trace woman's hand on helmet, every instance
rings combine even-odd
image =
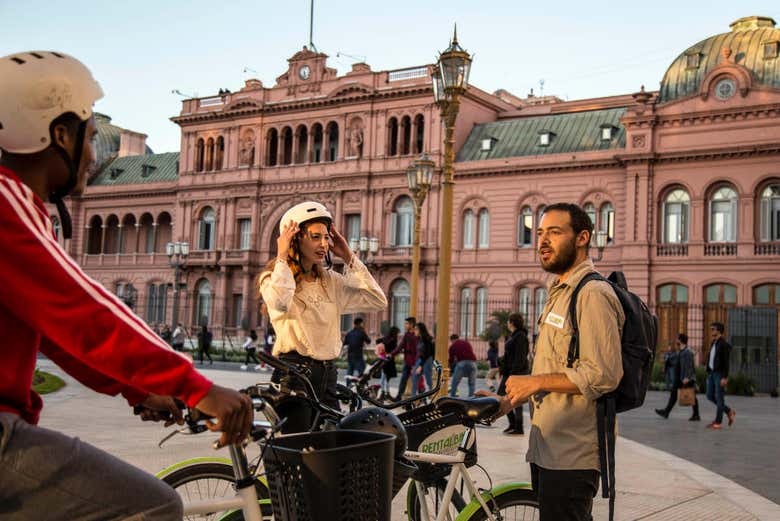
[[[277,240],[278,254],[278,258],[283,260],[287,259],[290,246],[296,234],[298,233],[299,229],[298,223],[292,220],[290,220],[283,228],[281,234]]]
[[[333,253],[344,260],[347,265],[351,262],[352,253],[346,240],[336,229],[335,225],[331,225],[330,232],[333,244],[330,249]]]

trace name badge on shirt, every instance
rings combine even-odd
[[[553,326],[557,328],[562,329],[564,325],[565,318],[552,312],[549,312],[544,322]]]

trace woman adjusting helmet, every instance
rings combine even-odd
[[[308,373],[320,400],[333,407],[338,408],[336,396],[336,371],[333,360],[339,356],[342,344],[340,325],[342,315],[386,309],[387,301],[384,293],[362,262],[353,255],[345,239],[337,230],[331,213],[320,202],[309,201],[295,205],[284,213],[279,226],[278,253],[258,278],[258,288],[276,334],[273,354],[285,361],[298,366]],[[291,401],[290,410],[280,411],[280,415],[289,417],[284,432],[298,432],[310,429],[313,417],[310,410],[295,401]],[[332,254],[344,262],[343,274],[330,270]],[[279,382],[282,375],[275,373],[271,380]],[[290,386],[297,390],[295,381]]]
[[[37,154],[51,147],[62,159],[67,169],[67,177],[54,187],[49,196],[49,201],[57,205],[63,228],[63,235],[68,239],[71,235],[71,219],[62,199],[78,186],[80,174],[86,170],[86,164],[82,165],[84,146],[88,123],[93,114],[93,104],[103,97],[103,91],[90,72],[81,62],[66,54],[50,51],[32,51],[0,57],[0,77],[3,83],[3,94],[0,98],[0,148],[6,155],[26,155]],[[66,124],[68,119],[78,122],[73,153],[67,150],[54,139],[54,128],[57,123]]]

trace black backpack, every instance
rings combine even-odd
[[[606,279],[600,274],[593,272],[584,276],[572,293],[569,309],[569,315],[573,331],[566,364],[570,369],[579,357],[579,335],[576,310],[577,297],[583,286],[591,280],[605,281],[610,284],[619,300],[625,315],[625,321],[621,338],[621,350],[623,370],[623,376],[617,388],[597,400],[597,418],[599,453],[601,467],[602,497],[609,498],[609,520],[613,521],[615,494],[615,465],[614,461],[615,445],[614,435],[616,414],[639,407],[643,404],[650,380],[657,339],[658,323],[657,319],[637,295],[628,291],[625,277],[622,272],[614,272]]]

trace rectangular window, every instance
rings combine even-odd
[[[539,145],[542,146],[549,146],[550,142],[550,134],[548,133],[543,133],[539,135]]]
[[[479,335],[484,331],[487,321],[487,289],[483,287],[477,289],[476,296],[476,334]]]
[[[249,250],[251,242],[251,219],[239,219],[239,248],[242,250]]]
[[[461,302],[460,325],[460,336],[465,339],[469,338],[471,335],[471,317],[472,313],[471,308],[472,304],[471,299],[471,288],[463,288],[461,292]]]
[[[346,232],[345,237],[348,243],[351,240],[355,239],[359,240],[360,236],[361,220],[361,216],[358,214],[351,214],[346,216]]]
[[[524,247],[528,247],[532,246],[533,236],[533,216],[530,212],[524,213],[519,217],[519,230],[518,245]]]
[[[780,42],[775,41],[764,43],[763,50],[763,59],[768,60],[777,58],[780,53]]]
[[[694,69],[699,67],[700,61],[700,53],[692,53],[686,55],[686,69]]]
[[[734,217],[735,211],[734,204],[730,201],[715,201],[711,203],[712,205],[712,217],[710,242],[734,242],[736,238],[735,227],[735,221]]]
[[[238,328],[242,328],[243,310],[243,295],[239,294],[233,294],[233,307],[234,327]]]
[[[603,127],[601,130],[601,137],[602,141],[610,141],[612,138],[612,131],[613,131],[612,127]]]
[[[523,317],[524,322],[527,327],[530,322],[531,314],[531,292],[530,288],[524,287],[519,289],[518,296],[518,311]]]
[[[478,247],[481,249],[489,248],[489,236],[490,224],[489,213],[485,208],[479,212],[478,224],[479,226],[478,234],[479,233]]]

